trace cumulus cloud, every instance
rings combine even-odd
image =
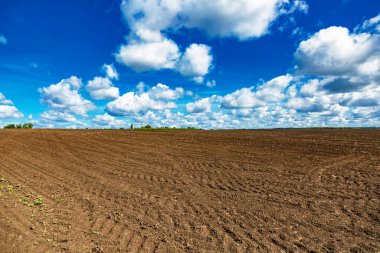
[[[182,87],[178,87],[174,89],[175,90],[168,88],[170,87],[164,84],[158,83],[157,85],[153,87],[147,92],[149,96],[150,97],[155,100],[176,100],[184,96],[184,90]]]
[[[337,27],[333,26],[319,31],[308,39],[300,43],[295,55],[298,70],[302,74],[308,74],[327,77],[327,76],[352,77],[359,77],[371,80],[380,77],[380,34],[362,33],[351,33],[346,27]]]
[[[92,98],[96,100],[111,100],[119,97],[119,89],[116,87],[114,87],[109,77],[95,77],[93,80],[89,81],[86,87],[86,89],[90,94],[91,98]]]
[[[40,118],[42,121],[49,122],[69,122],[73,123],[78,122],[77,118],[73,115],[67,112],[63,112],[51,110],[50,110],[46,112],[42,112],[44,113],[40,114]]]
[[[290,84],[293,79],[294,79],[292,75],[288,74],[286,75],[280,76],[273,79],[263,84],[258,87],[256,93],[255,91],[255,96],[259,99],[266,102],[275,102],[280,100],[284,98],[285,96],[284,92],[286,87]]]
[[[129,44],[121,46],[116,56],[117,61],[129,67],[138,72],[153,70],[171,69],[180,73],[185,76],[192,77],[196,82],[203,83],[203,76],[207,75],[211,66],[212,60],[211,49],[209,46],[201,44],[191,44],[182,55],[177,45],[174,41],[164,38],[161,36],[152,41],[148,40],[143,40],[140,38],[130,40]],[[148,36],[144,34],[144,39]],[[152,39],[149,36],[148,39]]]
[[[253,86],[248,88],[243,88],[238,90],[219,98],[220,103],[222,108],[228,109],[232,109],[253,108],[262,106],[268,103],[279,101],[285,97],[285,89],[290,83],[294,78],[290,75],[283,75],[275,78],[257,87]]]
[[[6,98],[4,94],[0,92],[0,104],[11,105],[14,103],[10,100],[6,99]]]
[[[375,87],[368,87],[360,92],[330,93],[322,87],[326,80],[304,78],[300,79],[286,75],[272,79],[260,86],[277,84],[282,80],[289,83],[275,86],[282,86],[282,95],[270,100],[267,96],[260,97],[257,93],[261,87],[249,89],[253,97],[261,100],[262,104],[248,107],[238,106],[222,107],[223,97],[214,96],[196,100],[186,104],[184,113],[179,107],[174,113],[170,108],[160,110],[153,110],[149,109],[136,114],[130,114],[128,119],[132,122],[157,126],[216,128],[263,128],[286,127],[344,126],[377,126],[380,122],[380,105],[375,101],[380,101],[379,89]],[[241,89],[230,94],[240,93]],[[251,105],[251,103],[243,103],[243,105]],[[235,105],[240,103],[230,102]],[[269,99],[267,103],[264,99]]]
[[[251,88],[243,88],[235,91],[220,98],[220,103],[222,108],[228,109],[247,108],[251,108],[258,107],[263,105],[262,101],[261,101],[255,96],[255,92],[253,91],[254,87],[249,87]]]
[[[171,40],[167,39],[163,39],[159,41],[131,41],[129,44],[121,46],[116,56],[117,61],[129,67],[138,72],[150,70],[174,69],[180,57],[179,49],[176,43]]]
[[[135,113],[126,113],[123,108],[121,115],[130,115],[129,119],[146,124],[181,127],[188,126],[206,128],[258,128],[291,127],[338,126],[375,126],[380,124],[380,92],[379,83],[380,79],[379,34],[375,28],[378,22],[378,17],[366,21],[352,33],[345,27],[330,27],[319,31],[306,40],[301,42],[295,54],[297,70],[294,74],[286,74],[256,85],[241,88],[223,96],[212,96],[188,102],[185,106],[171,110],[167,103],[175,100],[184,94],[182,89],[179,96],[174,96],[175,92],[171,91],[170,96],[162,97],[153,96],[152,89],[146,90],[145,84],[140,84],[137,93],[130,94],[127,100],[131,103],[124,106]],[[161,11],[168,11],[156,6],[157,16],[153,15],[155,20],[150,27],[144,23],[150,24],[150,17],[141,23],[137,20],[136,29],[145,40],[157,41],[163,38],[161,33],[169,29],[180,29],[186,25],[171,26],[173,20],[178,20],[178,7],[181,13],[182,3],[176,6],[171,6],[170,15],[161,20]],[[192,48],[201,48],[197,43],[188,47],[178,61],[176,70],[185,75],[201,81],[205,75],[191,67],[193,65],[198,67],[203,64],[192,64],[190,53]],[[294,3],[294,8],[307,10],[307,5],[302,7],[302,2]],[[211,49],[207,54],[211,57],[207,70],[207,74],[212,63]],[[143,103],[138,100],[134,102],[136,95],[140,100],[143,95],[147,100]],[[152,101],[160,101],[158,109],[154,108]],[[212,87],[214,82],[210,81],[205,84]],[[165,1],[158,1],[158,5],[165,4]],[[146,19],[141,12],[140,19]],[[135,104],[141,107],[134,110]],[[289,8],[288,12],[296,11]],[[157,86],[157,90],[164,89]],[[142,1],[141,6],[146,4]],[[171,19],[168,23],[166,18]]]
[[[164,101],[156,100],[151,99],[147,93],[145,93],[138,95],[133,92],[128,92],[117,99],[107,104],[107,111],[112,115],[123,116],[136,113],[145,112],[149,110],[160,110],[168,108],[173,108],[177,106],[172,102],[168,103]]]
[[[12,101],[6,98],[4,94],[0,92],[0,117],[1,119],[8,118],[22,118],[24,115],[14,106]]]
[[[91,110],[96,109],[92,102],[83,98],[79,92],[79,89],[82,85],[82,81],[77,77],[73,76],[69,78],[61,80],[59,83],[50,85],[51,86],[39,88],[38,90],[41,95],[41,102],[55,110],[71,113],[77,114],[82,116],[86,116],[87,112]]]
[[[315,79],[310,79],[299,85],[299,93],[296,88],[292,96],[285,102],[285,107],[293,109],[300,113],[306,113],[310,115],[334,117],[335,121],[342,124],[350,122],[349,124],[364,124],[362,120],[367,120],[369,124],[374,124],[378,118],[380,95],[379,85],[380,81],[380,35],[377,27],[380,21],[380,15],[365,21],[351,32],[346,28],[333,26],[319,31],[306,40],[301,42],[295,54],[297,64],[298,74],[309,75],[314,75]]]
[[[186,50],[184,54],[181,58],[179,62],[178,70],[182,75],[186,76],[190,76],[196,78],[201,82],[203,82],[203,78],[209,71],[212,61],[212,56],[210,53],[211,48],[209,46],[201,44],[191,44]]]
[[[380,113],[380,89],[377,83],[365,86],[360,89],[350,89],[349,86],[345,88],[340,88],[336,90],[333,87],[325,88],[332,83],[341,82],[335,77],[320,78],[296,77],[289,75],[280,76],[273,79],[260,85],[240,89],[217,99],[222,110],[227,110],[227,114],[231,116],[230,123],[233,121],[242,127],[253,119],[257,122],[261,122],[257,127],[280,127],[289,126],[296,127],[354,125],[366,125],[371,126],[379,124],[379,117],[373,118]],[[357,118],[361,115],[367,118]],[[357,109],[359,108],[369,108],[367,109]]]
[[[354,107],[371,107],[380,105],[380,86],[373,88],[362,91],[357,91],[349,93],[345,93],[338,96],[339,100],[339,102],[343,105]]]
[[[213,99],[214,98],[210,97],[208,98],[204,98],[194,102],[187,103],[186,106],[186,111],[189,113],[199,113],[210,112],[211,110],[211,106]]]
[[[133,0],[122,0],[121,9],[131,29],[135,31],[164,31],[172,29],[191,28],[198,29],[213,37],[236,37],[242,40],[260,37],[267,33],[271,24],[278,16],[291,13],[297,10],[303,11],[307,11],[307,5],[304,1],[272,0],[262,1],[240,0],[217,0],[213,1],[193,0],[184,1],[178,0],[151,0],[147,1]]]
[[[166,37],[172,32],[183,28],[192,29],[197,29],[213,37],[235,37],[241,40],[245,40],[260,37],[268,33],[270,26],[279,16],[289,14],[296,11],[307,12],[308,5],[302,0],[274,0],[262,1],[240,0],[219,0],[213,1],[191,0],[184,1],[180,0],[150,0],[146,1],[134,0],[122,0],[121,9],[130,29],[130,33],[127,37],[127,44],[121,46],[115,55],[118,62],[123,64],[138,72],[152,70],[172,69],[187,77],[191,77],[195,82],[204,83],[204,76],[208,74],[212,63],[211,47],[201,44],[191,44],[182,54],[176,42]]]
[[[119,120],[112,116],[106,113],[107,114],[100,115],[96,115],[93,120],[92,120],[95,125],[96,126],[106,128],[110,128],[121,127],[125,126],[125,122],[123,120]]]
[[[167,86],[163,84],[158,84],[144,93],[141,89],[138,93],[132,92],[126,93],[115,100],[107,104],[106,110],[110,115],[121,116],[131,115],[132,114],[145,113],[150,110],[161,110],[175,108],[176,104],[172,101],[178,99],[183,96],[184,92],[183,88],[177,88],[173,90]]]
[[[108,78],[117,80],[119,79],[119,75],[116,69],[113,64],[104,64],[102,67],[103,70],[106,74]]]
[[[297,110],[299,112],[307,112],[305,113],[314,112],[320,112],[324,110],[324,105],[321,100],[327,97],[308,97],[304,98],[300,97],[294,97],[296,98],[291,98],[286,104],[287,107],[290,108]],[[323,98],[320,100],[317,98]]]
[[[364,21],[362,25],[356,28],[356,30],[362,30],[367,31],[369,30],[375,32],[380,33],[380,12],[378,15],[374,17]]]
[[[20,112],[19,111],[15,106],[7,105],[0,105],[0,117],[1,119],[6,118],[22,118],[24,115]]]
[[[212,88],[216,86],[216,81],[214,80],[210,80],[206,82],[206,86],[210,88]]]
[[[0,35],[0,44],[7,44],[7,42],[8,42],[6,37],[2,35]]]

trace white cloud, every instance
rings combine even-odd
[[[10,100],[6,99],[5,95],[0,92],[0,104],[11,105],[14,103]]]
[[[362,91],[357,91],[349,93],[342,94],[339,98],[341,100],[339,100],[341,104],[353,107],[367,107],[376,106],[380,105],[380,86],[374,88]]]
[[[182,87],[178,87],[174,89],[175,90],[168,88],[170,87],[164,84],[158,83],[158,84],[148,91],[148,94],[152,99],[157,100],[176,100],[184,96],[184,90]]]
[[[300,92],[301,95],[307,97],[312,97],[316,95],[319,91],[321,87],[321,84],[319,80],[317,79],[312,79],[310,80],[309,80],[301,87]],[[291,86],[294,87],[295,89],[295,86]]]
[[[7,44],[7,42],[8,42],[6,37],[2,35],[0,35],[0,44]]]
[[[379,15],[376,16],[368,20],[365,20],[362,25],[362,26],[357,28],[357,30],[373,30],[378,33],[380,33],[380,12]]]
[[[0,92],[0,118],[22,118],[24,115],[16,108],[18,107],[13,106],[13,102],[10,100],[6,98],[4,94]]]
[[[137,115],[139,116],[135,117],[135,120],[141,123],[142,126],[148,124],[155,126],[160,126],[163,119],[161,115],[159,115],[152,111],[147,111],[146,113],[142,115]]]
[[[210,53],[211,48],[209,46],[201,44],[191,44],[186,50],[184,54],[181,58],[179,62],[178,70],[182,75],[187,76],[191,76],[196,78],[200,78],[208,74],[212,61],[212,56]]]
[[[249,87],[251,88],[243,88],[226,95],[220,98],[221,107],[227,109],[247,108],[251,108],[258,107],[263,105],[262,101],[258,99],[254,91],[253,92],[253,87]]]
[[[119,79],[119,75],[116,69],[113,64],[104,64],[102,68],[103,70],[106,74],[108,78],[117,80]]]
[[[143,82],[139,82],[136,86],[137,92],[139,94],[143,93],[145,89],[145,88],[149,87]]]
[[[81,79],[75,76],[72,76],[66,79],[61,80],[60,84],[66,84],[70,85],[73,89],[79,90],[81,88],[82,84],[82,83]]]
[[[373,74],[380,72],[379,64],[380,54],[380,35],[367,33],[350,33],[348,29],[343,27],[337,27],[333,26],[326,29],[321,30],[305,41],[301,42],[295,54],[296,61],[300,72],[304,74],[310,74],[323,76],[362,75],[369,77]]]
[[[19,111],[15,106],[7,105],[0,105],[0,118],[22,118],[24,115],[20,112]]]
[[[267,102],[275,102],[280,100],[284,98],[285,96],[284,92],[285,88],[286,88],[294,78],[289,74],[281,76],[280,76],[273,79],[261,85],[257,88],[256,95],[260,100]]]
[[[378,107],[359,107],[352,109],[352,113],[353,117],[360,119],[367,119],[367,120],[372,118],[377,119],[380,117],[380,106],[376,106]]]
[[[267,33],[271,24],[278,16],[291,13],[297,10],[303,11],[307,11],[307,5],[305,1],[271,0],[263,1],[241,0],[217,0],[213,1],[195,0],[189,0],[185,1],[177,0],[149,0],[145,1],[135,0],[124,0],[121,5],[121,9],[130,27],[134,31],[144,30],[145,31],[164,31],[172,29],[189,28],[193,28],[201,30],[211,36],[220,37],[236,37],[242,40],[260,37]]]
[[[175,68],[180,55],[179,49],[176,43],[171,40],[167,39],[163,39],[159,41],[132,41],[127,45],[122,45],[119,51],[116,55],[117,61],[129,67],[138,72],[150,70],[173,69]]]
[[[177,44],[165,36],[182,28],[198,29],[213,37],[236,37],[241,40],[261,37],[267,33],[272,22],[282,15],[286,15],[296,11],[307,12],[307,3],[302,0],[271,0],[263,1],[241,0],[217,0],[213,1],[193,0],[148,0],[144,1],[136,0],[123,0],[120,7],[131,31],[127,37],[127,44],[121,46],[116,55],[116,60],[138,72],[152,70],[173,69],[185,76],[191,77],[195,82],[203,83],[205,77],[209,72],[212,62],[211,47],[201,44],[191,44],[182,55]]]
[[[291,98],[286,102],[286,106],[294,109],[301,113],[307,113],[315,115],[335,117],[345,119],[348,123],[364,113],[353,113],[361,107],[375,107],[379,106],[380,96],[379,86],[380,82],[380,36],[379,31],[375,28],[380,21],[380,15],[365,21],[362,25],[356,27],[354,32],[350,32],[347,28],[341,27],[330,27],[319,31],[306,40],[301,42],[295,54],[295,58],[297,63],[298,73],[316,75],[317,77],[302,84],[298,95]],[[368,115],[376,116],[376,112]]]
[[[207,81],[206,84],[207,87],[211,88],[216,86],[216,81],[214,80],[209,80],[211,81]]]
[[[131,92],[126,93],[115,100],[107,104],[107,112],[112,115],[121,116],[131,115],[132,114],[145,113],[150,110],[161,110],[175,108],[176,104],[172,101],[178,99],[183,96],[184,92],[183,88],[177,88],[173,90],[167,86],[163,84],[158,84],[146,92],[140,89],[139,93]],[[141,84],[139,84],[137,88],[141,88]]]
[[[71,78],[61,80],[59,83],[50,85],[51,86],[39,88],[38,90],[41,95],[41,102],[47,105],[53,109],[58,110],[65,112],[78,114],[79,115],[86,116],[87,112],[91,110],[95,109],[95,107],[91,101],[85,99],[80,95],[79,90],[82,84],[81,80],[75,76],[69,77]]]
[[[294,109],[301,113],[316,112],[320,112],[324,110],[324,106],[318,98],[321,98],[319,97],[308,97],[304,98],[300,97],[294,97],[296,98],[292,98],[286,103],[286,107]]]
[[[108,100],[115,99],[119,97],[119,89],[116,87],[114,87],[111,81],[108,77],[104,78],[105,77],[95,77],[93,80],[89,81],[86,87],[87,90],[90,94],[91,98],[98,100]]]
[[[67,112],[63,112],[51,110],[50,111],[44,112],[41,115],[40,113],[40,118],[42,121],[49,122],[78,122],[78,121],[75,116]]]
[[[187,103],[186,106],[186,111],[189,113],[199,113],[210,112],[211,110],[211,104],[213,100],[214,99],[210,97],[208,98],[204,98],[194,102]]]
[[[219,98],[222,108],[229,109],[234,109],[251,108],[260,107],[268,103],[275,102],[285,98],[285,89],[290,83],[294,78],[290,75],[283,75],[275,78],[263,84],[256,87],[243,88]]]
[[[111,100],[119,97],[119,89],[116,87],[109,87],[109,88],[94,90],[90,92],[91,97],[96,100]]]
[[[113,115],[122,116],[143,112],[150,110],[160,110],[168,108],[174,108],[175,104],[172,102],[159,101],[151,99],[147,93],[145,93],[138,95],[133,92],[128,92],[112,102],[108,103],[107,108],[107,112]]]
[[[218,101],[222,110],[229,111],[228,115],[230,115],[229,123],[242,127],[244,126],[257,127],[281,127],[288,126],[295,127],[359,125],[372,126],[378,124],[380,112],[380,89],[377,82],[365,86],[360,89],[350,89],[350,85],[345,84],[347,81],[337,77],[317,78],[311,79],[307,77],[296,77],[289,75],[280,76],[260,85],[253,87],[240,89],[222,97],[218,97]],[[339,86],[345,85],[348,87],[337,87],[331,86],[332,83]],[[360,118],[360,115],[367,115],[366,118]],[[364,110],[357,108],[372,108]],[[254,119],[254,122],[248,123]]]
[[[107,114],[100,115],[96,115],[93,120],[93,122],[96,126],[100,127],[111,128],[117,127],[121,127],[125,126],[125,122],[122,120],[118,120],[114,117],[106,113]]]

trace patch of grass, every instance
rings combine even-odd
[[[29,198],[24,196],[22,196],[22,198],[21,196],[19,200],[20,202],[21,203],[24,205],[30,205],[29,200]]]
[[[99,235],[101,233],[98,231],[93,230],[92,232],[91,230],[92,234]]]
[[[39,206],[43,206],[44,202],[44,201],[43,197],[39,196],[35,198],[32,197],[32,194],[26,194],[25,196],[21,196],[19,200],[20,203],[26,206],[32,207]]]
[[[12,193],[14,188],[13,185],[9,184],[8,184],[6,188],[6,189],[8,193]]]
[[[37,198],[33,200],[33,205],[36,206],[42,206],[43,204],[43,198],[39,196],[38,198],[37,196]]]

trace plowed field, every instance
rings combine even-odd
[[[288,252],[380,252],[380,130],[283,130],[261,131],[164,131],[158,132],[105,130],[0,130],[0,252]]]

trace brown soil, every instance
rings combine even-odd
[[[366,252],[380,252],[380,130],[287,130],[265,131],[167,131],[157,132],[102,130],[1,130],[0,135],[0,217],[0,252]]]

